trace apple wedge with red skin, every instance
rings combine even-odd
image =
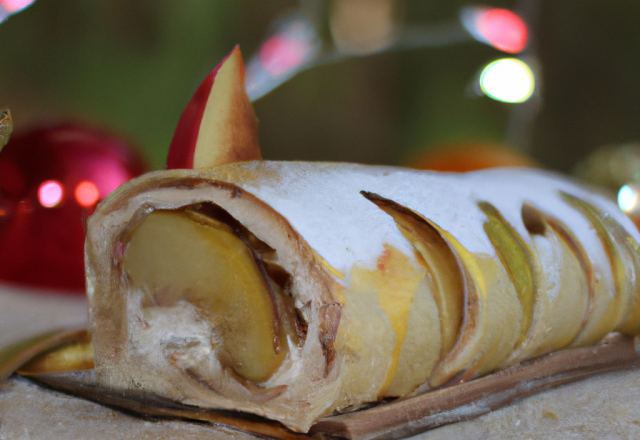
[[[206,78],[196,91],[183,113],[180,119],[171,143],[167,161],[166,169],[192,169],[212,167],[230,163],[252,160],[260,160],[261,156],[257,133],[257,119],[244,86],[244,69],[240,49],[237,45],[231,52]]]

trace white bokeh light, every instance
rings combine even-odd
[[[621,210],[626,213],[630,213],[637,207],[640,195],[637,189],[629,185],[625,185],[620,188],[618,194],[618,204]]]
[[[64,192],[62,184],[59,182],[54,180],[50,180],[42,183],[38,190],[38,199],[40,203],[43,207],[50,208],[57,206],[59,204],[63,197]]]
[[[488,96],[499,101],[511,103],[520,103],[525,101],[531,97],[534,91],[535,85],[535,77],[530,67],[524,62],[514,58],[505,58],[494,61],[486,66],[480,74],[480,86],[483,92]]]

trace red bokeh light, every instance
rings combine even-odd
[[[306,47],[302,42],[282,36],[274,36],[265,41],[261,48],[259,53],[260,57],[260,62],[265,70],[274,76],[278,76],[302,64],[305,58]]]
[[[526,46],[528,38],[528,30],[526,25],[522,19],[516,14],[508,10],[496,8],[497,9],[491,9],[481,14],[477,22],[477,30],[484,39],[499,50],[510,53],[517,53],[523,50]]]
[[[75,197],[77,201],[81,206],[85,207],[89,207],[95,204],[99,200],[100,196],[99,192],[96,186],[92,182],[88,181],[83,181],[76,187],[75,192]]]

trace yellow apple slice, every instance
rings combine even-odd
[[[558,220],[549,216],[532,206],[525,203],[522,208],[522,220],[531,240],[531,251],[529,255],[534,266],[535,285],[537,290],[534,300],[534,316],[525,341],[517,347],[509,358],[508,363],[513,363],[554,350],[566,347],[573,341],[583,327],[591,297],[588,266],[584,264],[585,259],[565,225]]]
[[[367,198],[392,217],[401,233],[414,247],[419,257],[419,261],[425,266],[433,281],[433,293],[439,312],[442,343],[440,356],[444,357],[454,347],[460,328],[464,307],[464,294],[463,277],[455,257],[448,244],[433,226],[417,217],[413,212],[396,204],[387,203],[369,193],[363,193]]]
[[[609,292],[597,283],[591,309],[585,326],[572,345],[581,346],[593,344],[603,338],[610,332],[621,327],[632,331],[638,328],[637,322],[628,322],[630,315],[637,315],[638,291],[638,283],[637,278],[640,274],[637,254],[629,245],[636,242],[613,217],[604,213],[594,205],[584,200],[566,193],[561,193],[563,199],[585,216],[592,225],[602,243],[611,267],[615,292]]]
[[[87,330],[86,332],[78,332],[76,339],[73,339],[42,353],[20,367],[17,371],[18,374],[24,375],[49,374],[94,369],[94,352],[90,334]]]
[[[40,359],[44,353],[49,353],[56,350],[61,347],[73,346],[77,343],[83,344],[87,343],[91,345],[90,336],[87,330],[76,330],[60,329],[51,331],[24,339],[16,342],[5,347],[0,347],[0,383],[6,379],[19,369],[25,368],[24,366],[35,359]],[[76,363],[63,361],[61,362],[56,362],[57,371],[67,371],[80,369]],[[86,355],[85,359],[89,362],[93,364],[93,349],[83,351]],[[64,368],[60,369],[61,363],[64,363]]]
[[[216,347],[218,358],[224,366],[230,368],[240,376],[254,382],[264,382],[278,369],[286,354],[286,344],[279,344],[279,323],[277,307],[271,287],[264,271],[251,249],[233,231],[228,225],[197,212],[155,211],[142,220],[133,230],[123,260],[123,267],[135,286],[143,290],[148,296],[147,306],[169,307],[183,300],[196,306],[202,315],[212,326],[215,340],[221,340],[221,347]]]
[[[424,277],[419,283],[414,295],[409,312],[406,318],[407,328],[398,359],[398,366],[395,375],[384,392],[384,396],[402,397],[412,393],[417,389],[426,390],[426,383],[435,365],[441,357],[440,328],[439,311],[433,293],[435,289],[429,277]]]
[[[240,50],[237,45],[233,50],[206,78],[197,90],[181,116],[172,140],[167,160],[167,169],[184,168],[202,168],[249,160],[260,160],[261,156],[257,133],[257,120],[251,103],[247,95],[244,84],[244,69]]]
[[[449,233],[432,224],[451,246],[459,262],[464,279],[465,293],[465,306],[460,334],[453,349],[439,361],[429,379],[429,386],[438,387],[444,384],[468,380],[493,371],[503,366],[518,338],[522,321],[522,314],[516,293],[503,268],[494,258],[488,255],[471,253]],[[501,319],[494,318],[501,315]]]
[[[485,254],[474,254],[470,252],[448,232],[418,213],[393,201],[372,193],[362,192],[364,196],[379,206],[385,206],[393,211],[404,213],[408,216],[433,228],[446,244],[455,257],[462,280],[463,298],[462,320],[455,344],[448,353],[439,360],[429,377],[428,383],[432,387],[438,387],[448,382],[464,380],[492,371],[504,365],[519,336],[522,323],[522,312],[513,286],[509,281],[505,271],[492,256]],[[452,302],[447,307],[450,311],[455,309],[455,299],[458,294],[454,293],[453,298],[446,300]],[[442,256],[436,253],[429,258],[433,262]],[[440,275],[440,281],[444,283],[447,275]],[[431,251],[426,248],[422,249],[427,253]],[[500,321],[494,316],[501,316]],[[450,317],[456,317],[454,312]]]
[[[344,293],[344,304],[338,341],[344,354],[343,366],[341,372],[344,395],[339,397],[343,406],[364,401],[375,401],[387,397],[399,397],[409,394],[427,380],[440,355],[440,327],[437,307],[433,298],[432,287],[425,268],[415,264],[415,260],[390,244],[384,244],[376,265],[355,265],[350,272],[348,289]]]

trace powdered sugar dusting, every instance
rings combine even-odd
[[[398,231],[392,219],[361,195],[361,191],[373,192],[410,208],[447,231],[472,253],[496,254],[482,227],[487,218],[477,205],[481,200],[493,204],[525,241],[531,244],[530,238],[521,218],[522,203],[527,202],[544,212],[559,219],[572,229],[597,267],[608,264],[602,253],[602,244],[589,222],[581,213],[562,199],[561,192],[566,192],[592,203],[611,215],[628,230],[635,239],[640,241],[638,232],[614,203],[584,189],[565,178],[543,171],[524,169],[495,169],[463,174],[430,172],[391,167],[328,163],[273,162],[238,164],[255,172],[260,170],[265,177],[236,183],[268,204],[285,217],[318,254],[339,271],[347,273],[355,263],[373,266],[377,257],[383,252],[383,242],[410,254],[410,246]]]

